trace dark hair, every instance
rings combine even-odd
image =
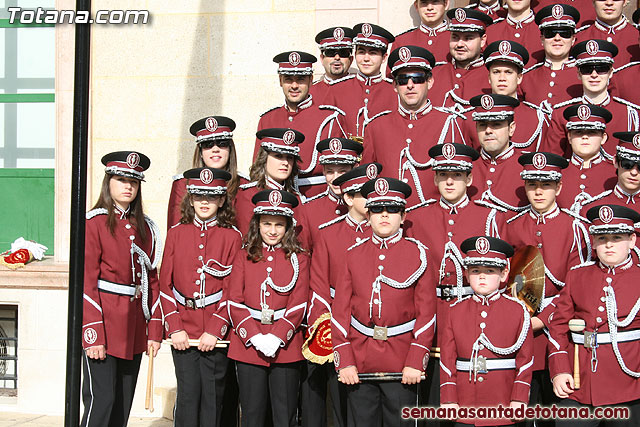
[[[254,214],[250,222],[248,231],[244,238],[244,243],[247,253],[247,259],[257,262],[263,259],[262,255],[263,241],[260,234],[259,223],[261,215]],[[286,217],[286,231],[280,243],[285,253],[286,259],[290,258],[291,254],[304,252],[298,241],[292,217]]]
[[[267,158],[270,152],[261,147],[259,150],[254,162],[250,169],[250,177],[251,181],[256,181],[259,189],[266,189],[266,166]],[[294,156],[294,160],[291,173],[284,183],[284,190],[295,194],[297,193],[294,182],[299,170],[297,160]]]
[[[233,139],[229,138],[229,158],[227,163],[223,169],[231,174],[232,178],[227,183],[227,192],[228,200],[234,200],[240,184],[239,181],[239,177],[237,171],[237,155]],[[200,144],[197,144],[194,153],[192,163],[193,168],[207,167],[202,157],[202,149]]]
[[[222,196],[225,199],[223,205],[218,210],[216,215],[218,226],[225,228],[231,228],[235,223],[235,209],[227,194]],[[192,194],[186,193],[182,201],[180,207],[182,216],[179,223],[186,224],[193,222],[195,215],[195,209],[192,205]]]
[[[100,195],[98,200],[92,209],[104,208],[108,211],[107,226],[111,234],[115,236],[115,227],[117,222],[114,210],[114,202],[110,192],[110,180],[118,175],[105,174],[101,187]],[[129,220],[136,229],[141,239],[142,243],[146,242],[147,235],[142,202],[141,186],[140,184],[135,198],[130,205]]]

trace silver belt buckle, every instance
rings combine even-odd
[[[185,304],[186,307],[190,309],[194,309],[195,308],[195,304],[193,299],[186,299]]]
[[[134,295],[130,297],[130,301],[132,302],[136,299],[140,297],[141,293],[141,285],[135,285],[135,290]]]
[[[487,366],[487,362],[485,357],[483,356],[478,356],[474,367],[475,372],[476,372],[480,374],[486,374],[488,373]]]
[[[584,331],[584,347],[586,348],[593,349],[598,347],[597,338],[597,332],[593,331],[595,332]]]
[[[268,325],[269,325],[273,324],[274,312],[274,310],[270,309],[262,309],[261,314],[261,324]]]
[[[374,326],[373,337],[373,339],[377,340],[386,341],[388,337],[388,331],[387,327],[378,326]]]

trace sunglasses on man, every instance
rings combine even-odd
[[[369,212],[377,214],[381,213],[385,211],[390,214],[394,214],[402,212],[403,208],[399,206],[392,205],[390,206],[372,206],[368,208]]]
[[[542,34],[545,39],[552,39],[557,35],[564,39],[568,39],[572,37],[574,34],[574,30],[570,29],[548,28],[543,30]]]
[[[337,55],[341,58],[349,58],[352,54],[352,50],[347,48],[337,49],[331,48],[323,50],[323,55],[326,57],[334,57]]]
[[[620,167],[626,170],[631,170],[635,167],[634,166],[638,168],[639,171],[640,169],[640,162],[635,162],[631,160],[625,159],[620,159],[619,158],[618,163]]]
[[[612,69],[611,65],[607,64],[585,64],[578,67],[580,74],[585,75],[589,75],[596,71],[596,73],[600,75],[606,74]]]
[[[201,149],[211,149],[214,145],[220,148],[226,148],[230,147],[230,141],[228,140],[209,140],[211,141],[206,141],[199,144]]]
[[[410,79],[412,80],[414,84],[422,84],[427,81],[427,77],[425,73],[404,73],[396,76],[395,79],[396,83],[401,86],[407,85]]]

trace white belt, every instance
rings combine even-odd
[[[261,310],[257,310],[249,307],[245,307],[248,309],[251,315],[251,317],[257,320],[262,320],[262,315]],[[287,309],[279,309],[281,310],[276,310],[274,311],[273,320],[277,320],[283,317],[286,310]]]
[[[136,285],[127,285],[115,283],[99,279],[98,282],[98,289],[104,291],[120,295],[129,296],[134,296],[136,293]]]
[[[640,340],[640,330],[632,330],[628,331],[617,331],[617,342],[626,342]],[[597,333],[597,344],[611,344],[611,336],[607,331],[602,333]],[[573,342],[579,344],[584,344],[584,335],[582,334],[572,332],[571,335]]]
[[[516,362],[514,358],[508,359],[486,359],[486,370],[501,370],[516,369]],[[456,362],[456,369],[459,371],[469,371],[473,369],[471,361],[458,359]]]
[[[336,292],[334,288],[330,288],[330,295],[332,299],[335,298],[335,292]]]
[[[326,178],[322,175],[318,176],[304,177],[299,177],[297,181],[298,186],[308,186],[313,185],[326,184]]]
[[[188,301],[192,301],[196,308],[203,308],[212,304],[216,303],[220,301],[222,297],[222,289],[216,293],[208,295],[203,298],[198,297],[192,298],[194,299],[189,298]],[[187,306],[187,300],[174,286],[173,291],[176,300],[183,306]]]
[[[416,320],[412,319],[411,321],[398,325],[390,327],[387,327],[387,335],[388,337],[400,335],[412,331],[414,327]],[[355,317],[351,316],[351,321],[350,323],[352,327],[362,334],[370,337],[374,337],[374,328],[369,327],[365,325],[358,321]]]
[[[461,290],[456,286],[452,286],[450,287],[436,287],[436,293],[437,297],[454,297],[470,295],[474,293],[470,286],[463,286]]]

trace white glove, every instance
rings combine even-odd
[[[268,357],[274,357],[282,342],[278,337],[273,334],[269,333],[264,336],[265,340],[265,349],[267,350],[264,354]]]
[[[11,253],[15,252],[20,249],[26,249],[32,254],[34,258],[38,260],[42,260],[44,254],[48,248],[46,246],[37,243],[33,241],[28,241],[21,237],[14,241],[11,245]]]
[[[264,348],[264,345],[266,336],[260,333],[259,333],[249,339],[249,341],[256,349],[257,350],[261,351],[261,348]]]

